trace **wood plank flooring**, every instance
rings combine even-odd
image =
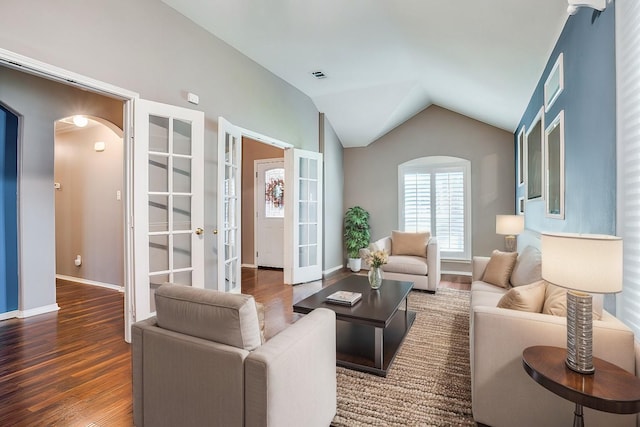
[[[131,371],[130,348],[123,338],[123,294],[113,290],[58,280],[56,297],[61,311],[23,319],[0,320],[0,426],[69,426],[114,427],[132,425]],[[343,270],[322,281],[291,287],[282,283],[283,275],[281,270],[243,269],[243,292],[252,295],[265,306],[266,337],[271,337],[298,318],[292,311],[292,303],[352,273]],[[442,282],[440,286],[465,287],[458,283]]]

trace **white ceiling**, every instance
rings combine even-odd
[[[329,0],[317,1],[273,0],[161,0],[196,23],[308,95],[329,120],[345,147],[366,146],[433,103],[511,132],[515,130],[567,18],[567,0],[438,0]],[[328,77],[319,81],[310,74],[318,69]]]

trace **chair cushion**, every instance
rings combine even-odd
[[[542,311],[545,297],[546,284],[543,280],[535,283],[510,289],[500,300],[496,307],[516,310],[539,313]]]
[[[482,280],[488,283],[505,288],[509,288],[510,284],[509,280],[518,255],[517,252],[503,252],[496,250],[494,250],[488,263]]]
[[[427,275],[428,271],[426,260],[424,257],[412,256],[389,256],[388,263],[382,266],[382,271],[389,272],[418,275]]]
[[[423,232],[417,233],[396,231],[392,231],[391,242],[392,240],[391,249],[391,255],[405,255],[426,257],[426,246],[430,237],[430,232]]]
[[[225,293],[207,289],[200,289],[187,286],[164,284],[157,289],[155,294],[157,323],[159,327],[173,331],[221,343],[250,351],[260,346],[262,341],[256,304],[253,296]]]
[[[542,279],[541,272],[541,254],[539,250],[531,246],[527,246],[518,257],[512,272],[510,280],[512,286],[516,287],[533,283]]]

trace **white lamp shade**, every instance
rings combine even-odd
[[[505,235],[517,235],[521,233],[524,229],[524,215],[496,215],[496,234]]]
[[[542,264],[542,276],[546,281],[565,288],[591,293],[613,293],[622,291],[623,267],[623,246],[622,239],[615,236],[560,233],[542,233],[541,242]]]

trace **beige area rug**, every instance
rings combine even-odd
[[[468,333],[470,292],[450,289],[439,289],[435,295],[413,290],[409,297],[409,308],[417,313],[414,324],[406,337],[386,378],[337,367],[337,414],[331,425],[341,426],[474,426],[471,410],[471,394]]]

